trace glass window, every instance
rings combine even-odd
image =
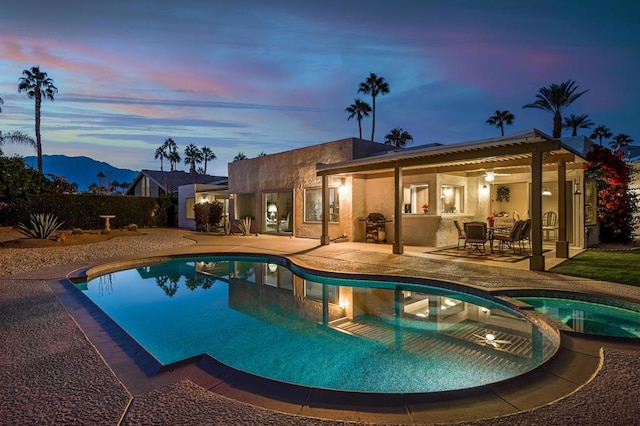
[[[442,185],[441,192],[442,209],[442,213],[464,213],[464,186]]]
[[[425,214],[429,212],[429,184],[412,184],[403,186],[403,213],[423,213]]]
[[[195,219],[195,210],[194,212],[195,201],[194,197],[190,197],[185,199],[185,206],[186,210],[185,215],[186,219]]]
[[[322,222],[322,188],[311,188],[305,189],[304,212],[304,222]],[[339,223],[339,201],[338,197],[339,191],[335,188],[331,187],[329,190],[329,223]]]
[[[326,286],[326,290],[327,298],[328,303],[339,304],[339,286],[324,284],[316,282],[305,280],[304,284],[305,296],[307,298],[323,301],[323,286]]]

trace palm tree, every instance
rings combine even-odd
[[[123,195],[128,189],[130,185],[130,183],[126,182],[121,182],[120,185],[119,185],[122,190]]]
[[[379,77],[374,73],[370,73],[370,75],[365,81],[360,83],[360,86],[357,93],[371,94],[372,98],[372,129],[371,140],[373,143],[375,130],[376,106],[376,98],[378,95],[382,95],[386,94],[390,92],[389,84],[385,81],[383,77]]]
[[[568,80],[560,84],[552,84],[548,87],[542,87],[536,96],[537,100],[535,102],[524,105],[523,108],[532,108],[541,109],[550,112],[554,115],[553,120],[553,132],[552,136],[555,138],[560,138],[562,133],[562,112],[570,105],[581,96],[589,90],[576,93],[578,87],[573,80]]]
[[[171,166],[170,170],[173,171],[177,170],[177,165],[181,162],[181,158],[176,146],[176,148],[170,151],[167,158],[170,162],[170,166]]]
[[[0,146],[1,146],[7,143],[22,144],[31,146],[36,150],[36,142],[32,138],[25,134],[21,132],[14,132],[3,134],[0,130]],[[1,149],[0,153],[2,153]]]
[[[233,158],[233,162],[245,160],[248,158],[243,152],[239,152],[238,155],[237,155]]]
[[[163,159],[166,158],[167,154],[165,148],[166,144],[164,144],[162,145],[156,149],[155,154],[155,159],[160,159],[161,163],[161,171],[163,171]]]
[[[595,123],[589,119],[588,115],[584,114],[577,116],[572,113],[569,117],[565,117],[564,120],[563,128],[568,129],[572,129],[572,136],[577,136],[577,129],[588,129],[592,127]]]
[[[348,116],[348,120],[355,117],[357,118],[359,129],[359,138],[362,139],[362,131],[361,122],[364,117],[368,117],[370,112],[372,111],[371,106],[367,103],[359,99],[355,99],[354,103],[347,107],[345,111],[351,115]]]
[[[599,145],[602,146],[602,142],[603,138],[609,138],[613,136],[613,135],[609,128],[603,125],[599,125],[601,126],[596,127],[590,137],[592,139],[598,138],[599,142]]]
[[[260,151],[262,152],[257,156],[260,157],[264,157],[268,155],[263,151]]]
[[[18,92],[26,92],[30,99],[35,98],[35,127],[38,171],[42,174],[42,151],[40,127],[41,115],[41,108],[42,96],[46,99],[54,100],[54,96],[58,90],[54,84],[52,79],[48,77],[46,72],[40,71],[39,66],[35,66],[28,70],[24,70],[18,84]]]
[[[106,176],[101,170],[97,175],[98,181],[98,185],[101,192],[104,187],[103,184],[103,180]]]
[[[217,159],[216,155],[215,154],[209,147],[205,146],[201,147],[201,151],[203,155],[204,166],[203,173],[207,175],[207,167],[208,161]]]
[[[635,141],[628,135],[624,134],[617,134],[610,143],[611,149],[614,151],[623,151],[623,147],[624,148],[628,146]]]
[[[512,125],[515,118],[514,114],[507,110],[502,111],[496,110],[494,115],[490,117],[490,118],[486,120],[486,124],[492,125],[501,130],[501,136],[504,136],[504,125]]]
[[[184,161],[186,165],[190,165],[190,174],[196,174],[196,165],[202,162],[204,157],[202,152],[195,144],[191,143],[185,149],[184,155],[185,155]]]
[[[413,137],[409,133],[398,126],[390,131],[385,137],[385,144],[393,145],[399,148],[403,148],[409,143],[413,141]]]

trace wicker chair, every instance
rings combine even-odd
[[[460,224],[458,220],[453,220],[454,224],[457,230],[457,235],[458,233],[457,240],[457,249],[459,249],[459,244],[461,240],[464,240],[464,247],[462,248],[466,248],[466,244],[467,244],[466,240],[466,236],[465,232],[463,228]]]
[[[502,252],[504,245],[507,245],[513,249],[514,254],[516,253],[515,249],[516,243],[520,242],[521,232],[523,227],[526,222],[522,220],[517,220],[512,226],[508,233],[494,233],[493,238],[494,242],[496,240],[500,242],[500,246],[499,250]]]
[[[473,247],[476,251],[480,252],[484,252],[485,245],[487,241],[487,224],[484,222],[469,222],[464,224],[464,230],[466,235],[465,246],[468,244]]]
[[[542,220],[542,230],[546,235],[546,240],[550,240],[550,235],[553,231],[554,241],[557,237],[557,214],[552,211],[548,211],[543,213]]]
[[[519,241],[520,249],[521,247],[521,252],[524,252],[524,246],[525,242],[528,242],[529,248],[529,252],[531,252],[531,243],[530,239],[531,229],[531,219],[526,219],[524,224],[521,230]]]

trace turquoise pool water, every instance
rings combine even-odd
[[[640,311],[611,305],[601,302],[586,301],[555,297],[516,297],[520,300],[530,305],[538,311],[558,319],[569,326],[575,331],[583,333],[608,336],[635,338],[640,338]]]
[[[78,286],[96,304],[164,365],[206,353],[229,366],[257,375],[285,382],[321,388],[367,392],[434,392],[474,387],[503,380],[533,369],[553,354],[557,348],[556,340],[539,329],[519,313],[489,300],[439,287],[397,282],[346,280],[309,275],[295,275],[278,260],[271,258],[248,258],[211,256],[169,261],[105,275]]]

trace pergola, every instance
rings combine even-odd
[[[542,216],[542,178],[544,167],[556,167],[558,182],[565,182],[567,167],[581,168],[584,161],[583,154],[536,129],[533,129],[503,137],[465,143],[419,147],[394,151],[379,155],[338,163],[316,165],[317,176],[322,177],[323,204],[321,245],[330,244],[329,229],[329,176],[364,175],[377,173],[394,172],[394,230],[393,253],[401,255],[404,251],[402,228],[403,209],[403,173],[418,169],[425,173],[443,173],[466,172],[467,175],[489,169],[514,168],[528,168],[531,178],[531,218],[532,222],[531,237],[532,256],[530,260],[530,270],[545,271],[543,251]],[[558,184],[558,234],[556,244],[556,257],[567,258],[569,254],[569,246],[567,234],[567,191],[564,184]]]

